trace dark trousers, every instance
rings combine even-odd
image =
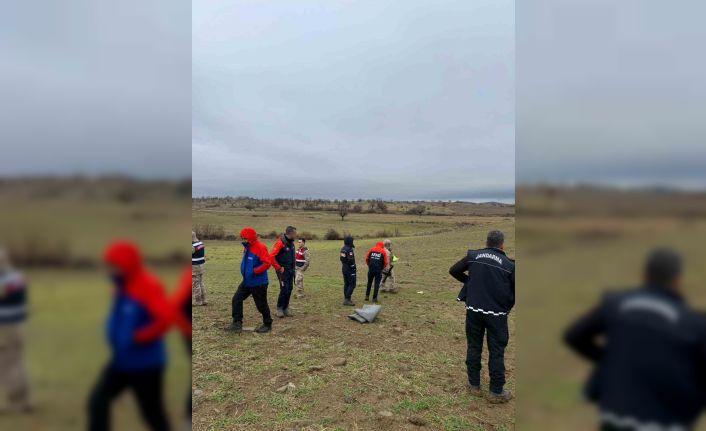
[[[628,427],[621,427],[614,425],[603,423],[600,428],[601,431],[634,431],[635,429],[636,428]]]
[[[371,287],[374,281],[374,288],[373,299],[377,299],[381,281],[382,277],[382,272],[374,272],[368,271],[368,278],[366,292],[366,298],[370,296]]]
[[[232,299],[232,316],[234,322],[242,322],[243,318],[243,303],[251,294],[257,307],[263,318],[263,323],[266,325],[272,325],[272,320],[269,307],[267,300],[267,291],[268,285],[257,286],[255,287],[246,287],[241,283],[238,287]]]
[[[280,292],[278,298],[277,304],[277,308],[284,310],[289,307],[290,300],[293,289],[295,272],[294,269],[285,269],[282,273],[278,275],[280,283]]]
[[[115,371],[109,367],[106,367],[93,390],[89,400],[89,431],[104,431],[110,429],[110,403],[124,390],[129,388],[134,392],[141,416],[152,431],[162,431],[169,430],[168,422],[163,400],[163,369],[128,373]]]
[[[343,271],[343,277],[344,285],[343,287],[344,299],[351,300],[353,292],[356,287],[356,272],[350,273]]]
[[[507,319],[507,315],[496,316],[467,310],[466,319],[467,354],[466,361],[469,383],[475,386],[480,385],[481,356],[484,337],[487,331],[487,341],[489,352],[488,364],[490,380],[490,390],[497,394],[502,393],[505,382],[505,373],[504,354],[509,338]]]

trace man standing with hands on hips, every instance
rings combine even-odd
[[[480,382],[481,356],[484,336],[487,332],[487,343],[489,351],[488,363],[490,382],[488,400],[493,403],[504,403],[513,398],[512,393],[504,389],[505,375],[504,352],[509,340],[508,323],[508,315],[515,303],[515,262],[508,258],[503,250],[504,244],[504,234],[500,231],[494,230],[487,233],[486,248],[478,250],[469,250],[466,256],[453,265],[448,271],[453,277],[464,284],[458,296],[457,301],[465,301],[466,311],[467,356],[466,360],[470,391],[480,395]]]

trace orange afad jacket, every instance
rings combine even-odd
[[[374,252],[378,252],[382,254],[383,255],[384,265],[383,263],[383,268],[387,267],[389,262],[388,259],[387,253],[385,251],[384,246],[382,242],[378,242],[375,246],[370,249],[366,255],[365,260],[367,266],[368,263],[370,254]]]

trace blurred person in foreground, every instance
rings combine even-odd
[[[94,431],[110,429],[110,404],[124,389],[130,389],[134,392],[141,415],[152,431],[163,431],[169,429],[163,398],[163,380],[167,359],[164,337],[173,322],[173,310],[160,281],[144,267],[138,248],[132,242],[118,241],[108,246],[104,256],[115,289],[112,306],[106,324],[106,333],[111,352],[111,356],[89,398],[89,430]]]
[[[175,313],[174,317],[176,326],[183,339],[189,359],[189,363],[191,363],[192,349],[192,312],[190,303],[192,271],[191,268],[185,268],[180,278],[177,286],[171,299],[172,306]],[[191,430],[192,408],[191,388],[189,390],[185,409],[184,430]],[[189,376],[189,382],[191,382],[191,376]]]
[[[465,256],[450,268],[449,273],[464,284],[456,300],[466,302],[466,318],[467,354],[466,359],[469,387],[472,394],[481,395],[480,381],[481,357],[484,337],[487,332],[488,362],[490,381],[488,400],[493,403],[505,403],[512,399],[512,393],[504,388],[505,382],[505,368],[504,357],[505,349],[509,341],[508,316],[515,303],[515,262],[506,256],[504,249],[504,235],[501,231],[493,230],[488,233],[485,248],[477,250],[469,250]]]
[[[0,248],[0,386],[7,390],[8,400],[7,407],[0,412],[28,412],[32,410],[32,406],[29,400],[29,387],[28,380],[24,365],[23,352],[25,339],[24,328],[24,323],[27,317],[27,290],[26,283],[22,274],[13,268],[8,253],[4,248]]]
[[[585,388],[587,398],[598,405],[602,430],[690,430],[706,404],[706,319],[689,308],[681,292],[682,261],[680,255],[669,249],[662,248],[651,251],[647,259],[642,286],[633,289],[606,293],[598,305],[571,325],[565,333],[565,340],[574,351],[595,364]]]
[[[192,231],[192,268],[191,272],[192,276],[192,304],[198,306],[203,306],[207,305],[205,286],[204,285],[203,280],[205,269],[205,244],[197,238],[196,233]]]
[[[243,308],[243,303],[248,297],[253,296],[256,307],[262,316],[263,324],[254,330],[258,333],[270,333],[273,322],[267,300],[268,278],[267,271],[272,264],[272,259],[265,245],[258,239],[256,231],[249,227],[241,229],[240,235],[244,249],[240,268],[242,277],[242,281],[238,287],[232,299],[232,324],[225,330],[238,333],[242,332]]]

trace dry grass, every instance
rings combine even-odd
[[[366,430],[431,429],[454,430],[508,430],[514,428],[514,405],[494,405],[466,393],[464,310],[454,300],[459,286],[447,273],[449,266],[462,256],[468,247],[482,244],[487,230],[498,227],[507,233],[510,254],[514,253],[513,219],[481,218],[457,227],[454,221],[427,220],[450,230],[435,234],[428,233],[429,225],[407,221],[391,223],[410,235],[394,239],[394,250],[401,260],[396,268],[401,294],[381,294],[382,314],[374,324],[362,325],[347,319],[351,309],[342,305],[342,284],[338,254],[341,244],[335,241],[307,241],[313,258],[306,280],[307,299],[292,299],[293,318],[274,321],[273,333],[263,336],[248,331],[238,336],[222,331],[230,321],[230,299],[239,280],[238,264],[242,246],[229,242],[207,242],[207,282],[211,305],[194,310],[194,346],[193,377],[195,430]],[[334,223],[336,214],[316,214],[313,220],[297,214],[288,219],[301,230],[319,232],[327,217]],[[379,230],[377,226],[391,215],[368,215],[369,225],[362,219],[355,221],[356,232]],[[511,320],[511,341],[507,353],[509,388],[514,388],[514,320]],[[269,228],[267,219],[233,215],[232,223],[248,223],[265,231]],[[260,319],[250,299],[245,305],[245,326],[256,326]],[[353,300],[362,305],[365,270],[361,270]],[[365,252],[377,239],[356,241],[359,266]],[[296,386],[295,390],[280,395],[276,389],[290,382]],[[269,302],[273,308],[277,292],[276,283],[270,283]],[[414,416],[425,424],[417,427],[408,421]],[[339,358],[346,358],[346,366],[334,365]],[[379,411],[393,412],[391,417],[380,417]]]

